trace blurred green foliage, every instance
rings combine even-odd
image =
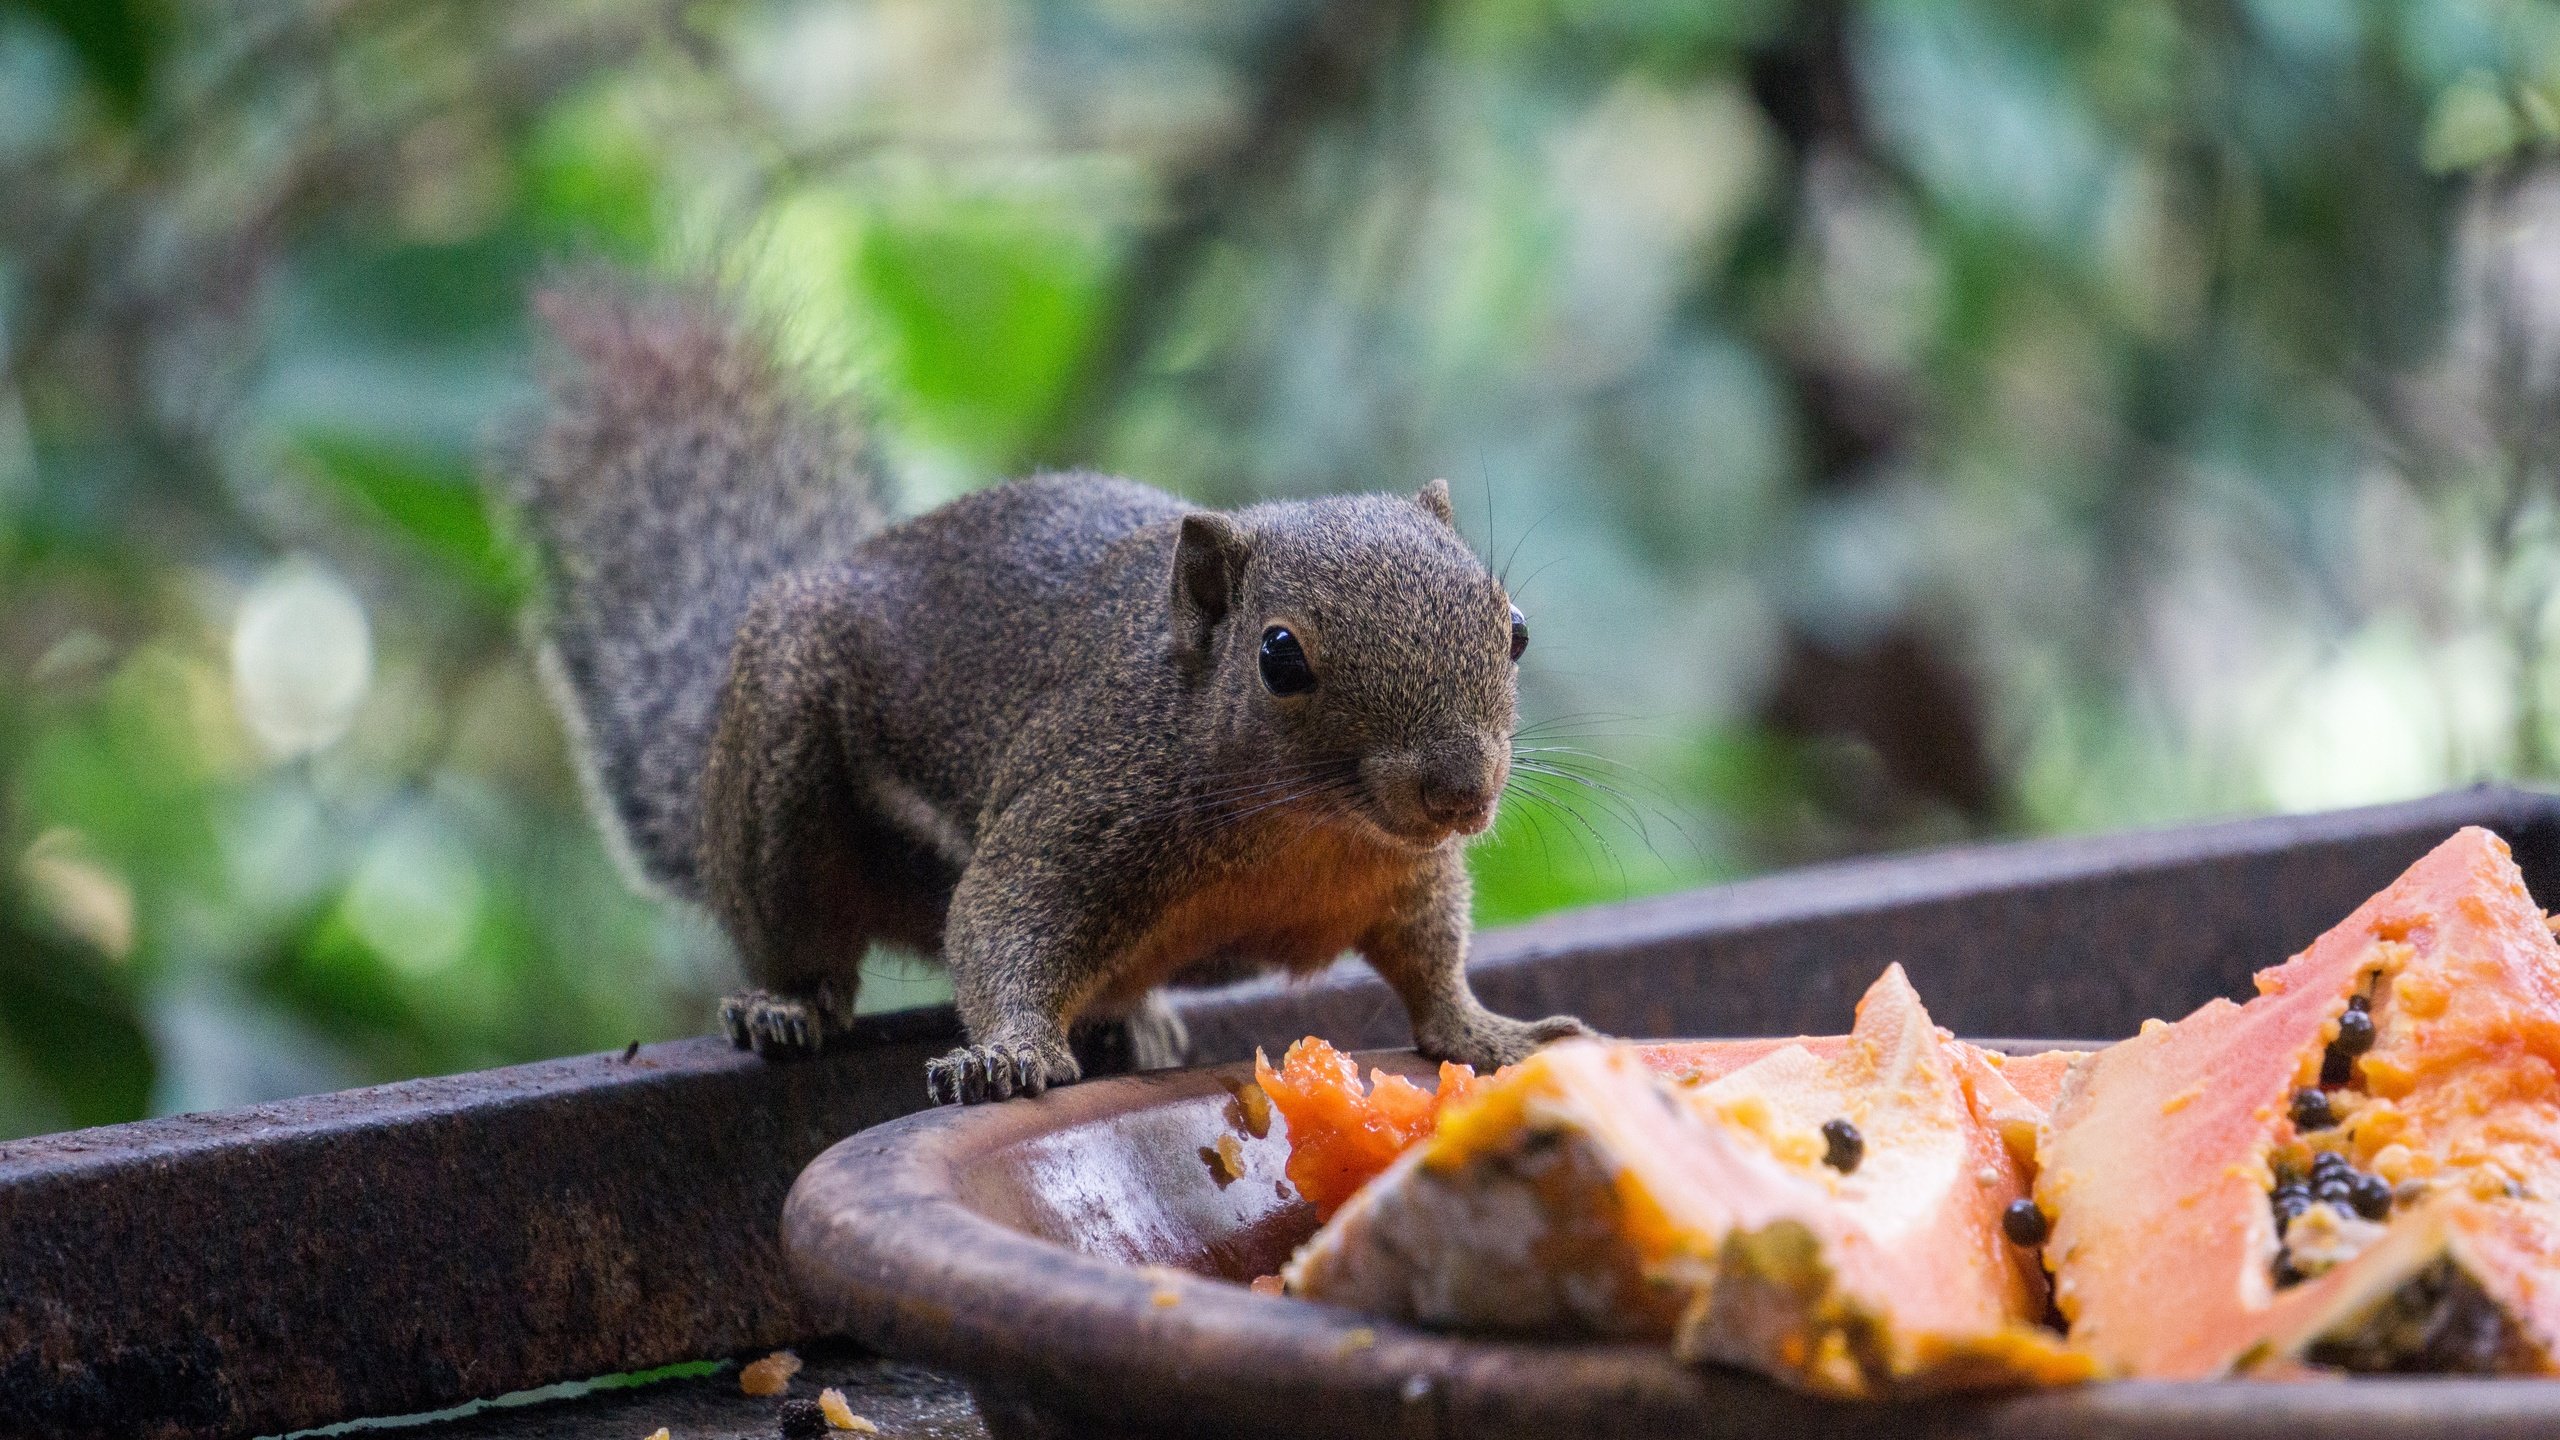
[[[1023,453],[1064,397],[1095,336],[1107,297],[1108,257],[1095,238],[1036,208],[976,201],[928,215],[886,218],[863,235],[854,267],[859,298],[877,318],[889,357],[881,378],[901,392],[919,429],[1002,473],[1039,458]]]
[[[524,301],[549,265],[590,257],[724,278],[778,330],[820,391],[861,397],[909,510],[1038,465],[1109,467],[1214,503],[1451,477],[1465,525],[1529,610],[1527,773],[1475,863],[1487,922],[1873,848],[2394,798],[2483,777],[2553,773],[2554,415],[2560,415],[2560,10],[2519,0],[2025,0],[1334,0],[738,0],[654,7],[585,0],[0,0],[0,994],[0,1136],[573,1051],[701,1029],[728,970],[707,926],[629,893],[598,842],[518,629],[524,558],[478,483],[492,448],[532,407],[538,350]],[[879,956],[868,1005],[933,999],[930,970]]]

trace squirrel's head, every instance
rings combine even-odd
[[[1421,849],[1488,828],[1509,773],[1517,704],[1516,667],[1528,630],[1502,585],[1453,528],[1448,485],[1437,479],[1415,496],[1360,496],[1268,504],[1230,515],[1194,513],[1182,525],[1172,565],[1169,625],[1175,660],[1191,683],[1213,692],[1239,780],[1255,785],[1244,803],[1275,806],[1292,803],[1371,828],[1401,847]]]

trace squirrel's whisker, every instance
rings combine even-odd
[[[1656,723],[1661,717],[1636,715],[1616,712],[1589,711],[1544,718],[1531,724],[1515,728],[1514,742],[1536,738],[1607,738],[1596,732],[1560,732],[1559,727],[1571,725],[1607,725]]]
[[[1561,723],[1555,727],[1543,727],[1536,732],[1523,731],[1514,736],[1515,742],[1532,741],[1543,743],[1586,741],[1616,741],[1639,740],[1662,744],[1676,743],[1675,738],[1657,731],[1629,729],[1562,728]],[[1630,719],[1622,721],[1591,721],[1589,725],[1633,725],[1647,722]]]
[[[1526,529],[1516,538],[1497,570],[1497,577],[1509,592],[1508,576],[1511,565],[1516,562],[1520,551],[1539,528],[1561,510],[1563,502],[1559,501],[1550,506]]]
[[[1255,780],[1197,790],[1187,790],[1145,805],[1125,807],[1118,813],[1124,819],[1155,819],[1195,812],[1222,802],[1252,799],[1301,782],[1339,764],[1332,759],[1284,767]]]
[[[1609,851],[1614,865],[1619,859],[1615,846],[1611,845],[1594,820],[1564,797],[1531,790],[1523,793],[1534,793],[1567,816],[1580,828],[1587,831]],[[1641,836],[1640,830],[1623,816],[1604,810],[1605,817],[1612,823]],[[1659,863],[1661,858],[1656,852],[1655,857]]]
[[[1668,810],[1678,805],[1678,797],[1666,786],[1638,767],[1570,747],[1547,747],[1515,752],[1515,763],[1532,763],[1542,768],[1561,770],[1590,778],[1592,783],[1603,784],[1607,782],[1589,773],[1591,767],[1607,767],[1611,780],[1638,788],[1652,801]]]
[[[1704,851],[1677,818],[1665,810],[1585,777],[1545,771],[1529,766],[1526,775],[1554,783],[1564,783],[1577,786],[1614,819],[1634,832],[1651,855],[1666,869],[1674,868],[1653,842],[1646,816],[1648,809],[1686,841],[1698,859],[1704,860]]]
[[[1672,866],[1653,844],[1645,816],[1647,811],[1679,834],[1697,859],[1703,862],[1707,854],[1696,837],[1666,805],[1629,795],[1604,781],[1566,771],[1551,770],[1528,762],[1515,762],[1516,767],[1530,774],[1576,785],[1598,797],[1613,797],[1621,808],[1603,805],[1636,832],[1648,850],[1668,869]]]
[[[1633,804],[1653,810],[1669,823],[1678,824],[1678,799],[1672,792],[1641,772],[1595,774],[1571,761],[1521,758],[1514,761],[1515,765],[1605,791]]]
[[[1353,793],[1346,780],[1332,780],[1293,788],[1284,793],[1249,806],[1239,811],[1232,811],[1216,817],[1206,834],[1212,836],[1222,835],[1252,818],[1272,811],[1297,809],[1303,802],[1337,796],[1347,799]]]
[[[1582,711],[1547,717],[1520,726],[1515,729],[1515,736],[1527,736],[1556,725],[1574,723],[1588,720],[1597,721],[1632,719],[1636,717],[1620,712],[1594,711]]]
[[[1550,871],[1554,869],[1553,855],[1547,840],[1544,818],[1534,809],[1527,806],[1524,799],[1524,804],[1516,813],[1540,846],[1542,867]],[[1509,798],[1512,793],[1506,783],[1505,797]],[[1493,832],[1488,832],[1489,839]]]
[[[1635,828],[1641,828],[1641,815],[1630,798],[1610,787],[1589,777],[1528,762],[1515,762],[1515,773],[1580,787],[1589,792],[1604,810]]]
[[[1506,579],[1506,589],[1515,596],[1523,593],[1542,576],[1557,565],[1564,557],[1560,556],[1541,565],[1517,586],[1510,586]]]
[[[1572,824],[1565,833],[1573,835],[1587,862],[1591,857],[1591,845],[1596,843],[1618,874],[1619,888],[1623,896],[1630,888],[1625,870],[1614,849],[1588,819],[1553,796],[1523,786],[1517,793],[1523,799],[1545,807]]]

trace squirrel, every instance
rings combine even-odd
[[[865,435],[844,413],[807,395],[764,336],[712,291],[591,274],[551,286],[534,303],[562,350],[545,413],[515,448],[505,478],[543,571],[532,624],[598,817],[640,884],[705,906],[727,930],[753,986],[721,1002],[731,1040],[770,1058],[815,1051],[850,1024],[866,946],[879,941],[945,962],[968,1043],[927,1065],[927,1094],[937,1104],[1030,1095],[1080,1078],[1068,1031],[1079,1018],[1126,1016],[1140,1068],[1180,1062],[1181,1036],[1158,985],[1243,964],[1305,974],[1356,948],[1403,1001],[1420,1052],[1489,1070],[1588,1027],[1568,1016],[1525,1022],[1491,1013],[1469,988],[1470,885],[1462,845],[1491,826],[1509,771],[1524,617],[1454,526],[1449,489],[1274,502],[1218,513],[1119,477],[1053,472],[971,493],[902,523],[885,525]]]

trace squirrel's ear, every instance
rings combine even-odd
[[[1235,601],[1250,548],[1245,532],[1226,516],[1204,512],[1185,516],[1173,560],[1170,591],[1170,637],[1177,654],[1192,662],[1207,659],[1215,628]]]
[[[1445,478],[1435,478],[1427,483],[1414,497],[1416,504],[1445,524],[1455,525],[1450,487]]]

